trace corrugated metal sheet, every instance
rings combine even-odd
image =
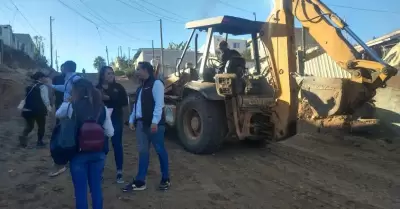
[[[351,74],[343,69],[339,66],[337,65],[335,61],[334,61],[325,53],[306,61],[304,64],[304,71],[305,75],[306,75],[329,78],[350,78]]]

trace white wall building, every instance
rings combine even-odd
[[[3,44],[15,49],[22,51],[26,54],[32,58],[33,59],[35,46],[33,41],[30,35],[28,34],[23,34],[13,33],[12,28],[10,25],[0,25],[0,38],[3,42]]]
[[[228,45],[228,47],[237,51],[240,53],[243,53],[246,49],[246,40],[236,39],[230,39],[228,35],[228,41],[227,39]],[[209,51],[211,55],[216,55],[217,52],[219,47],[219,43],[223,40],[225,40],[225,37],[216,35],[213,35],[211,42],[210,49]],[[199,51],[203,53],[206,46],[204,43],[204,45],[200,47]]]
[[[12,27],[9,25],[0,25],[0,39],[4,42],[2,43],[13,48],[15,48],[15,39],[13,35]]]
[[[35,46],[33,41],[30,35],[28,34],[14,34],[14,36],[16,40],[16,49],[17,49],[24,52],[26,54],[33,59],[34,55]]]
[[[174,73],[177,61],[177,59],[181,57],[183,50],[165,49],[164,50],[164,75],[168,75]],[[153,49],[151,48],[143,48],[139,49],[139,55],[134,64],[137,66],[138,62],[145,61],[146,61],[150,62],[153,58]],[[182,61],[181,68],[184,67],[185,63],[190,62],[194,64],[195,64],[195,52],[192,50],[188,50],[183,60]],[[155,48],[154,51],[154,59],[158,62],[160,62],[161,55],[161,51],[159,48]],[[201,53],[198,53],[198,59],[201,55]]]

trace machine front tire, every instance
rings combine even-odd
[[[212,101],[208,100],[199,93],[194,93],[184,98],[179,108],[177,123],[177,131],[180,141],[186,150],[195,154],[210,154],[216,152],[221,147],[227,132],[227,125],[224,105],[218,101]]]

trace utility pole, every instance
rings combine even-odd
[[[107,60],[107,64],[109,67],[109,55],[107,45],[106,48],[106,52]]]
[[[53,38],[52,27],[52,23],[54,20],[55,19],[50,16],[50,58],[51,62],[50,63],[50,67],[53,68]]]
[[[254,21],[256,21],[257,20],[256,15],[255,11],[254,13],[253,11]]]
[[[123,57],[122,48],[122,46],[119,46],[120,53],[121,57]]]
[[[154,44],[154,40],[152,40],[152,55],[154,61],[155,55]]]
[[[55,57],[56,71],[58,72],[59,71],[58,58],[58,54],[56,49],[55,54],[56,52]]]
[[[128,66],[130,67],[131,66],[130,62],[131,58],[130,53],[131,49],[132,48],[128,47],[128,57],[127,62],[128,60]]]
[[[163,41],[162,23],[162,19],[158,20],[160,21],[160,35],[161,47],[160,51],[161,49],[161,59],[160,57],[161,61],[160,59],[161,66],[160,71],[161,73],[159,74],[163,76],[164,74],[164,56]]]

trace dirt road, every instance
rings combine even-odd
[[[160,179],[158,162],[155,152],[152,153],[148,179],[148,191],[125,194],[120,191],[121,186],[114,183],[114,164],[112,151],[108,157],[104,185],[105,209],[144,208],[190,209],[201,208],[252,208],[297,208],[301,209],[328,208],[356,208],[365,209],[380,208],[391,209],[400,208],[400,158],[399,149],[387,147],[379,147],[377,143],[353,137],[335,137],[318,134],[301,134],[293,138],[277,144],[271,144],[264,148],[256,148],[237,143],[228,144],[218,154],[206,156],[198,156],[187,153],[171,138],[166,142],[170,157],[171,177],[173,185],[170,191],[162,192],[155,190]],[[12,118],[0,124],[0,208],[19,209],[53,209],[74,208],[72,183],[68,172],[54,179],[47,178],[47,174],[52,162],[47,149],[38,150],[34,148],[26,149],[16,148],[18,131],[22,128],[20,118]],[[127,131],[124,136],[125,148],[125,176],[128,181],[136,171],[135,139],[131,132]],[[34,136],[30,141],[34,146]]]

